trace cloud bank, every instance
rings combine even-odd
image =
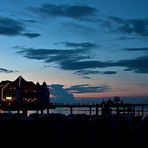
[[[35,33],[26,32],[26,27],[23,23],[23,22],[18,21],[12,18],[6,17],[1,17],[0,15],[0,35],[11,36],[25,36],[29,38],[35,38],[41,36],[39,35],[41,34]]]
[[[109,91],[111,89],[106,85],[97,85],[93,86],[88,84],[82,84],[74,85],[68,88],[64,88],[64,85],[58,84],[52,84],[48,86],[51,94],[51,102],[56,103],[75,103],[77,101],[75,97],[74,98],[74,94],[95,93],[101,93]]]
[[[81,47],[81,48],[69,49],[66,50],[62,49],[37,49],[31,48],[17,47],[17,49],[20,49],[17,53],[22,55],[27,58],[30,59],[40,60],[47,64],[53,63],[57,64],[59,69],[66,70],[74,71],[74,73],[79,75],[98,74],[115,74],[118,72],[114,71],[105,71],[101,69],[105,68],[118,67],[123,67],[124,72],[125,71],[132,71],[136,73],[148,73],[148,64],[147,66],[148,60],[148,55],[141,56],[134,59],[130,59],[115,61],[105,61],[93,60],[91,56],[90,55],[91,48],[94,48],[95,44],[89,43],[68,43],[69,44],[65,43],[67,47]],[[147,51],[147,48],[133,48],[127,49],[125,50],[132,50]],[[82,48],[84,46],[89,47],[87,48]],[[97,70],[99,67],[99,71]]]
[[[39,15],[47,17],[55,17],[53,18],[60,17],[64,17],[71,18],[77,20],[92,21],[92,18],[96,15],[97,9],[94,8],[86,5],[67,5],[69,4],[63,5],[59,5],[47,3],[47,4],[42,5],[42,6],[37,8],[33,7],[31,8],[31,12],[32,11],[39,14]]]
[[[101,26],[107,28],[111,31],[115,33],[119,33],[123,34],[132,35],[144,36],[144,37],[148,36],[148,18],[142,19],[125,19],[118,17],[112,16],[110,17],[106,17],[106,19],[102,19],[101,22]]]

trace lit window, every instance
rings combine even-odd
[[[6,100],[11,101],[12,99],[12,97],[11,96],[7,96],[6,99]]]

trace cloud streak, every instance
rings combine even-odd
[[[68,61],[73,61],[77,60],[90,58],[87,54],[88,51],[84,49],[74,49],[76,50],[72,49],[67,50],[61,49],[40,49],[28,48],[18,47],[14,47],[17,48],[21,48],[21,50],[19,51],[17,51],[17,53],[22,55],[27,58],[30,59],[42,60],[47,63],[54,62],[62,63],[62,62],[66,61],[70,60]],[[85,54],[86,52],[86,56]]]
[[[71,88],[66,88],[65,90],[72,93],[77,93],[75,94],[80,93],[100,93],[105,92],[110,90],[110,88],[108,86],[104,85],[101,86],[101,85],[96,86],[92,86],[88,84],[79,84],[81,85],[76,85],[69,87]]]
[[[148,36],[148,18],[144,19],[125,19],[118,17],[110,16],[112,17],[107,17],[106,19],[101,21],[102,26],[107,28],[111,30],[112,32],[116,32],[124,34],[133,35],[145,36],[144,37]]]
[[[62,43],[66,46],[64,47],[78,48],[88,49],[92,49],[97,47],[97,44],[88,42],[77,43],[71,42],[64,42]]]
[[[148,51],[148,47],[139,48],[135,47],[136,48],[126,48],[122,50],[131,51],[139,51],[142,52],[140,51],[144,52],[143,51],[147,53]]]
[[[40,34],[36,33],[23,33],[22,35],[27,37],[30,38],[35,38],[41,36]]]
[[[77,20],[83,20],[88,21],[93,20],[90,18],[94,17],[97,11],[98,10],[94,8],[89,6],[75,5],[60,5],[52,4],[46,3],[48,4],[45,4],[38,8],[31,8],[32,11],[39,14],[40,15],[48,17],[64,17],[71,18]]]
[[[13,73],[17,71],[9,70],[4,68],[0,68],[0,73]]]
[[[75,72],[74,73],[81,76],[87,75],[91,75],[102,74],[110,75],[117,74],[117,72],[115,71],[102,71],[92,70],[84,69],[86,70],[81,69],[83,70],[78,70]],[[83,77],[88,79],[91,77]]]

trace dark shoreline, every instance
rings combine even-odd
[[[30,114],[29,117],[25,117],[20,114],[0,114],[0,139],[7,139],[11,137],[11,140],[20,141],[27,144],[31,143],[35,145],[41,144],[46,145],[46,144],[50,145],[59,146],[70,147],[72,146],[77,147],[81,145],[89,147],[94,147],[102,145],[105,146],[134,146],[147,144],[148,126],[148,116],[142,119],[142,116],[122,115],[114,115],[110,114],[102,115],[97,117],[95,116],[91,116],[83,114],[70,115],[56,114],[52,114],[47,115],[47,114],[43,115],[37,114]]]

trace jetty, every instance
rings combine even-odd
[[[123,115],[130,114],[134,115],[139,114],[143,116],[147,111],[148,113],[148,103],[117,103],[106,101],[108,102],[96,103],[71,103],[73,104],[65,103],[50,103],[45,105],[39,104],[8,104],[8,105],[0,103],[0,107],[1,111],[10,111],[8,112],[14,111],[18,111],[18,113],[22,113],[27,115],[27,112],[31,110],[34,111],[36,111],[38,113],[40,110],[41,114],[43,114],[43,110],[47,110],[47,114],[49,114],[51,110],[60,108],[67,109],[69,110],[69,114],[73,115],[75,107],[76,108],[86,108],[86,110],[88,110],[90,116],[92,115],[92,111],[96,110],[95,111],[95,115],[97,116],[101,114],[111,114],[111,113],[119,115],[121,114]]]

